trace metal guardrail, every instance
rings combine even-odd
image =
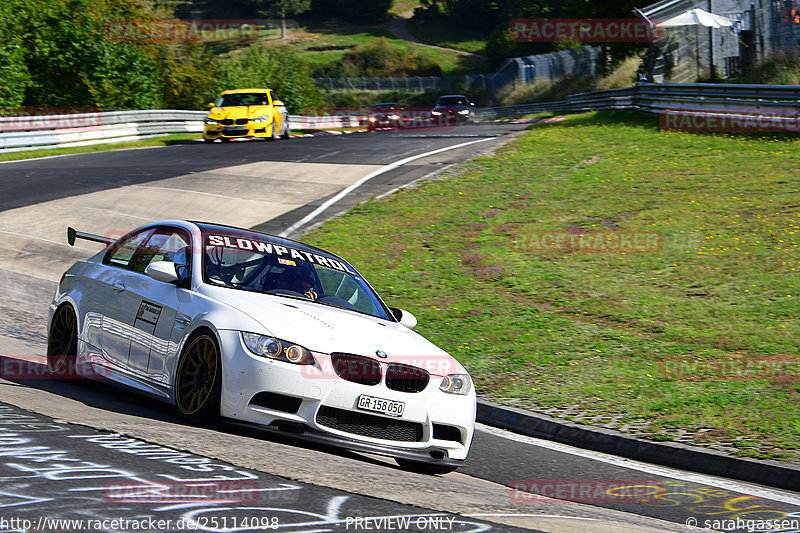
[[[205,111],[171,110],[144,110],[136,111],[97,112],[51,115],[25,115],[0,118],[0,151],[16,151],[58,147],[76,146],[106,142],[127,141],[149,136],[177,133],[199,133],[203,131],[203,118],[209,114]],[[293,128],[308,129],[325,129],[355,127],[359,125],[362,117],[345,115],[341,116],[310,116],[290,115],[289,121]]]
[[[19,131],[31,131],[95,127],[109,125],[150,122],[189,121],[201,121],[208,113],[203,111],[175,110],[147,110],[143,111],[133,111],[93,112],[43,115],[33,114],[27,115],[23,113],[15,116],[0,117],[0,132]]]
[[[727,113],[759,116],[776,113],[800,115],[800,86],[749,85],[739,84],[660,84],[645,83],[632,87],[574,94],[562,101],[480,109],[477,114],[478,118],[488,118],[509,117],[542,112],[575,112],[611,109],[632,109],[655,113],[672,111]]]
[[[657,84],[645,83],[632,87],[574,94],[561,101],[477,109],[476,118],[485,119],[512,117],[543,112],[578,112],[591,110],[632,109],[655,113],[674,112],[727,114],[735,116],[768,116],[779,115],[794,120],[800,119],[800,86],[749,85],[737,84]],[[144,110],[19,117],[0,117],[0,151],[8,151],[58,146],[70,146],[115,140],[137,139],[143,136],[185,132],[198,133],[202,131],[206,111],[166,110]],[[358,127],[363,117],[352,113],[338,116],[290,116],[290,123],[294,128],[315,129]]]

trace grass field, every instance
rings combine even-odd
[[[462,28],[436,21],[412,19],[408,24],[409,31],[422,42],[444,47],[477,54],[484,54],[487,41],[486,33]]]
[[[581,115],[553,125],[537,125],[497,153],[461,165],[443,177],[361,206],[305,236],[305,240],[342,254],[358,266],[391,304],[410,310],[419,317],[418,331],[455,355],[472,372],[480,397],[586,423],[612,427],[658,440],[674,440],[718,446],[743,456],[796,460],[800,442],[800,384],[786,375],[771,378],[752,373],[740,379],[720,364],[750,364],[771,357],[788,358],[788,375],[800,368],[798,357],[800,197],[796,175],[800,164],[800,142],[795,138],[697,134],[659,131],[657,122],[633,114]],[[544,231],[568,236],[583,232],[655,236],[659,247],[638,252],[631,244],[615,252],[528,247]]]
[[[482,72],[482,65],[477,59],[464,56],[455,50],[443,50],[411,43],[392,37],[386,26],[366,26],[350,27],[330,22],[321,22],[317,23],[308,23],[306,27],[290,32],[285,43],[278,40],[272,40],[268,42],[284,44],[301,55],[311,67],[337,61],[358,45],[363,45],[374,39],[385,37],[390,45],[430,60],[441,65],[443,75]]]
[[[200,134],[183,133],[181,134],[173,134],[134,141],[111,143],[96,144],[92,145],[46,149],[11,152],[4,152],[0,151],[0,161],[13,161],[17,160],[71,154],[98,152],[119,149],[144,147],[165,146],[195,141],[201,138]]]

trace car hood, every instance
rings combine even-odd
[[[215,120],[249,118],[255,118],[269,114],[270,106],[266,105],[258,105],[256,106],[246,106],[224,107],[223,108],[217,107],[211,108],[211,109],[207,118]]]
[[[384,361],[403,363],[426,368],[433,374],[462,373],[464,369],[451,356],[420,335],[397,323],[309,301],[218,287],[206,287],[211,295],[249,316],[263,325],[265,331],[256,333],[267,333],[277,338],[300,344],[312,351],[329,354],[335,352],[347,353],[373,357],[380,351],[387,355]]]

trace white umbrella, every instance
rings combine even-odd
[[[662,22],[657,23],[658,26],[665,27],[696,25],[701,25],[713,28],[729,27],[733,25],[734,21],[726,17],[707,12],[698,8],[696,8]]]

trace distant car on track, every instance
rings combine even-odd
[[[369,114],[367,118],[367,125],[368,129],[373,130],[379,128],[403,128],[403,109],[396,103],[380,103],[372,106]]]
[[[90,378],[103,377],[174,405],[181,416],[192,423],[206,423],[222,417],[342,447],[391,456],[404,468],[430,473],[446,473],[464,464],[473,438],[477,396],[468,373],[454,358],[413,331],[417,319],[409,312],[387,306],[366,280],[344,259],[319,248],[262,233],[221,225],[174,220],[151,223],[114,239],[67,229],[70,244],[81,238],[105,243],[106,249],[71,266],[62,277],[49,310],[47,364],[52,374],[63,377],[67,368],[83,368]]]
[[[475,104],[469,101],[467,97],[463,95],[447,95],[440,96],[431,112],[432,120],[441,122],[446,121],[456,123],[474,123],[475,119]]]
[[[272,140],[280,138],[289,138],[291,134],[288,112],[284,104],[271,89],[244,89],[224,91],[216,103],[208,104],[210,111],[204,122],[203,140],[210,143],[218,139],[225,142],[235,138],[263,138]]]

